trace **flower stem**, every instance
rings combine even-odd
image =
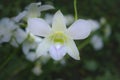
[[[79,50],[86,46],[88,44],[89,44],[91,38],[90,37],[88,38],[79,46],[78,47]]]
[[[74,0],[74,11],[75,17],[74,15],[75,19],[76,21],[78,17],[77,10],[77,0]]]

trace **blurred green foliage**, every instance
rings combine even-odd
[[[77,0],[78,2],[77,1],[78,14],[79,18],[84,18],[89,19],[87,18],[99,20],[101,17],[105,17],[110,25],[111,25],[112,33],[108,40],[104,43],[104,46],[102,50],[96,51],[94,50],[90,44],[87,45],[83,48],[80,51],[81,60],[79,61],[74,60],[70,58],[66,60],[66,65],[64,66],[59,63],[54,64],[54,62],[51,58],[47,63],[42,65],[42,69],[43,73],[39,76],[34,75],[31,71],[35,64],[34,62],[31,62],[27,60],[22,52],[21,48],[16,50],[17,49],[9,45],[5,44],[0,45],[0,80],[120,80],[120,53],[120,25],[119,21],[120,17],[120,11],[119,7],[120,3],[120,0]],[[36,1],[30,0],[0,0],[0,18],[7,17],[11,17],[15,16],[20,12],[29,4]],[[42,0],[43,3],[52,2],[56,9],[53,11],[55,11],[59,9],[64,13],[62,14],[74,14],[73,1],[74,0]],[[78,47],[80,45],[80,41],[76,41]]]

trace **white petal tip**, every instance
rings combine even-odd
[[[54,60],[59,61],[62,59],[57,59],[53,58]]]
[[[62,14],[61,10],[59,10],[55,13],[58,14]]]
[[[80,60],[80,57],[78,56],[74,58],[76,60]]]
[[[80,60],[80,57],[79,57],[75,60]]]

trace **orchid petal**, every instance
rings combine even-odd
[[[38,46],[37,50],[36,51],[37,57],[39,57],[47,53],[49,49],[51,44],[48,38],[46,38],[42,41],[44,42],[41,42]]]
[[[12,34],[9,33],[9,34],[4,35],[1,40],[1,42],[9,42],[11,38]]]
[[[55,60],[59,60],[63,58],[66,53],[66,48],[64,46],[57,44],[59,45],[54,46],[56,45],[52,45],[50,48],[49,53],[50,51],[50,56]]]
[[[69,39],[67,43],[66,44],[66,48],[69,55],[73,58],[77,60],[80,60],[79,53],[79,52],[75,43],[72,39]]]
[[[36,3],[32,3],[25,9],[28,9],[27,18],[30,18],[28,17],[32,18],[39,17],[41,13],[40,12]]]
[[[32,47],[27,43],[24,43],[22,46],[22,52],[23,50],[24,54],[28,54],[29,53],[29,49]]]
[[[13,19],[15,22],[19,22],[21,20],[26,16],[27,12],[28,11],[24,11],[20,13],[15,17],[13,17]]]
[[[39,38],[39,41],[36,41],[36,36],[34,36],[34,35],[30,34],[29,38],[31,38],[31,39],[27,39],[26,41],[24,41],[24,43],[22,44],[22,49],[25,55],[29,54],[31,52],[35,53],[35,51],[34,50],[36,50],[37,47],[38,45],[41,42],[41,39]],[[32,40],[31,40],[32,39]],[[32,51],[31,50],[32,50]]]
[[[34,61],[37,59],[36,53],[32,52],[29,52],[29,54],[26,54],[26,57],[28,60],[33,62]]]
[[[97,35],[94,35],[91,39],[91,44],[92,44],[94,49],[97,50],[98,50],[102,49],[104,45],[101,37]]]
[[[35,42],[31,42],[27,41],[28,42],[24,42],[23,46],[22,44],[22,49],[25,55],[26,53],[26,55],[29,54],[31,49],[36,49],[37,44]]]
[[[41,36],[45,37],[46,36],[50,33],[51,29],[49,25],[43,20],[38,18],[30,18],[32,19],[28,19],[28,24],[27,31],[30,32],[31,32],[35,35]]]
[[[11,45],[17,48],[19,46],[15,39],[12,39],[10,43]]]
[[[100,25],[98,21],[93,20],[89,20],[89,22],[90,22],[92,26],[91,27],[91,31],[95,31],[99,29],[100,27]]]
[[[51,5],[43,5],[39,7],[40,12],[41,11],[45,11],[50,9],[54,9],[55,8]]]
[[[74,22],[68,29],[68,32],[70,36],[74,39],[83,39],[87,37],[88,37],[89,33],[90,35],[91,29],[91,25],[89,21],[80,19],[76,21],[75,20],[75,24]]]
[[[42,38],[35,36],[34,37],[36,43],[40,43],[42,40]]]
[[[52,27],[53,31],[66,31],[65,19],[63,15],[60,10],[56,12],[53,18],[53,20]]]
[[[18,28],[16,32],[15,33],[15,37],[18,43],[21,44],[27,37],[27,32],[26,34],[24,30],[23,32],[23,30]]]

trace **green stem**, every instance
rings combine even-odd
[[[78,48],[79,50],[86,46],[90,41],[91,38],[90,37],[88,38],[81,44],[80,43],[80,47],[79,45]]]
[[[76,3],[77,5],[77,0],[74,0],[74,9],[75,17],[74,15],[75,19],[76,21],[78,17],[77,11],[77,7]]]

